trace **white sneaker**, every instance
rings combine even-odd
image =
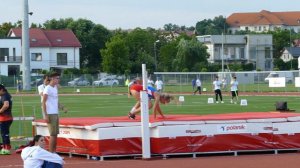
[[[237,102],[234,102],[234,104],[237,104]]]
[[[231,100],[231,103],[233,103],[233,100]]]
[[[217,104],[220,102],[216,101]]]
[[[224,101],[221,101],[221,103],[224,103]]]

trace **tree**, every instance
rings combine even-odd
[[[1,26],[0,24],[0,37],[7,37],[7,35],[10,29],[15,27],[15,25],[14,25],[10,22],[5,22],[4,24],[3,22]]]
[[[56,29],[54,30],[64,29],[68,28],[69,24],[70,24],[75,21],[71,18],[70,18],[62,19],[62,18],[58,20],[54,19],[48,20],[42,25],[46,28],[44,29],[53,29],[51,30]]]
[[[175,68],[181,71],[185,69],[187,69],[190,71],[195,70],[193,71],[198,71],[200,70],[195,67],[196,63],[202,62],[207,63],[208,54],[207,51],[207,47],[201,43],[195,38],[191,39],[193,40],[189,40],[181,39],[179,42],[178,47],[178,51],[176,56],[177,64]]]
[[[140,73],[141,71],[141,63],[145,63],[140,61],[142,61],[143,60],[151,64],[146,66],[150,69],[154,69],[154,65],[153,61],[149,60],[144,60],[144,58],[151,58],[149,57],[145,57],[145,54],[153,57],[152,60],[154,59],[154,43],[156,38],[155,34],[156,33],[151,30],[144,30],[140,28],[135,28],[132,32],[128,33],[125,39],[126,43],[129,48],[129,63],[132,64],[131,71],[133,73]]]
[[[172,60],[176,58],[177,50],[178,41],[174,40],[164,45],[162,45],[159,51],[159,64],[158,69],[159,71],[163,71],[167,72],[169,71],[173,71],[172,66]]]
[[[209,19],[205,19],[201,21],[196,23],[196,31],[198,35],[215,35],[223,33],[226,33],[227,28],[229,27],[227,23],[226,22],[226,18],[225,18],[222,16],[217,16],[219,17],[215,17],[213,20]]]
[[[103,71],[110,73],[119,74],[123,74],[129,70],[130,70],[130,67],[128,63],[129,61],[129,49],[126,45],[126,42],[120,36],[116,35],[117,36],[112,37],[110,41],[105,44],[106,48],[107,49],[102,49],[100,50],[102,57],[103,61],[102,63]]]

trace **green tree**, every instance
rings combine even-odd
[[[175,69],[177,69],[181,71],[185,69],[187,69],[190,71],[197,69],[199,68],[195,67],[196,63],[202,62],[207,63],[208,54],[207,51],[207,47],[201,43],[195,38],[191,39],[193,40],[189,40],[181,39],[179,42],[178,47],[178,51],[176,57],[177,65],[173,65],[175,66]]]
[[[212,35],[221,34],[222,32],[226,33],[228,31],[226,31],[229,26],[228,25],[226,22],[226,18],[225,18],[222,16],[217,16],[219,17],[215,17],[213,20],[209,19],[205,19],[196,23],[196,31],[198,35]]]
[[[100,49],[104,48],[104,45],[107,40],[111,37],[111,33],[103,26],[99,24],[95,25],[92,21],[84,19],[79,19],[77,20],[69,23],[67,28],[72,30],[81,43],[82,47],[80,51],[80,59],[81,67],[86,71],[89,73],[97,73],[97,71],[101,69],[101,56]]]
[[[141,60],[143,60],[149,63],[151,63],[147,65],[147,68],[152,69],[154,69],[154,65],[153,61],[149,60],[144,60],[146,58],[151,58],[149,57],[145,57],[145,54],[153,57],[152,60],[154,59],[154,44],[156,37],[155,32],[152,32],[154,31],[150,29],[148,30],[144,30],[140,28],[135,28],[132,32],[128,33],[126,37],[125,38],[126,43],[129,48],[129,63],[132,65],[131,70],[132,73],[137,73],[141,72]]]
[[[158,71],[163,71],[167,72],[169,71],[173,71],[172,66],[173,59],[175,59],[176,58],[177,50],[178,41],[173,40],[173,41],[170,42],[164,45],[162,45],[159,51],[159,55],[158,53],[160,59],[159,60],[159,66]]]
[[[6,37],[7,37],[7,35],[10,29],[15,27],[15,25],[14,25],[10,22],[5,22],[4,24],[3,22],[1,26],[0,24],[0,37],[3,37],[1,38]]]
[[[54,19],[48,20],[42,25],[46,28],[45,29],[59,30],[57,29],[64,29],[68,28],[69,24],[70,24],[75,21],[71,18],[67,18],[63,19],[62,18],[58,20]]]
[[[110,73],[119,74],[123,74],[129,70],[130,68],[128,63],[129,61],[129,49],[126,45],[126,42],[120,36],[116,35],[117,36],[112,37],[110,41],[105,44],[106,48],[100,50],[102,57],[103,61],[102,63],[103,71]]]

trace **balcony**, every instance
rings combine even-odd
[[[55,60],[51,60],[49,61],[50,67],[76,67],[77,64],[79,64],[79,62],[73,61],[62,62],[58,62]]]
[[[0,56],[0,63],[22,63],[22,56]]]

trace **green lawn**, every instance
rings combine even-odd
[[[269,96],[240,96],[239,99],[247,99],[248,103],[248,106],[241,106],[238,104],[230,104],[230,97],[224,96],[225,104],[207,104],[208,97],[212,97],[214,96],[200,95],[184,95],[185,101],[180,105],[173,103],[166,105],[160,105],[165,114],[197,114],[201,115],[206,114],[229,113],[248,112],[275,111],[275,101],[287,101],[289,109],[295,109],[298,113],[300,110],[299,97],[291,97],[283,96],[285,97]],[[95,116],[99,117],[116,116],[126,116],[128,112],[136,101],[132,98],[128,98],[127,95],[90,95],[88,96],[75,94],[70,96],[59,96],[60,102],[70,109],[68,113],[61,113],[61,117],[91,117]],[[13,112],[14,116],[25,116],[37,116],[35,117],[41,119],[40,96],[28,96],[25,95],[21,96],[13,96]],[[31,130],[31,126],[30,122],[22,122],[14,121],[11,131],[11,135],[14,136],[23,135],[30,136]]]

